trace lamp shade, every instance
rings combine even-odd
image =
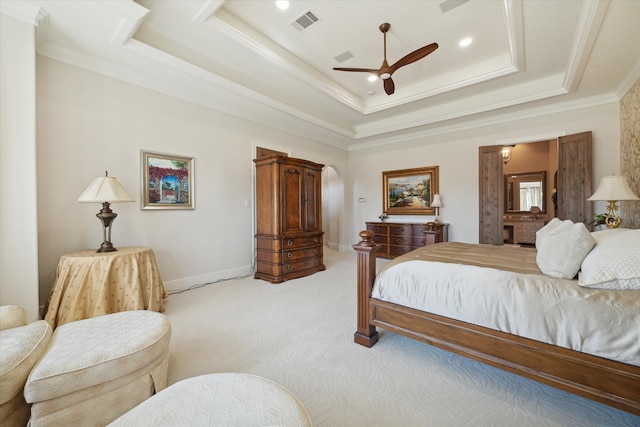
[[[601,177],[601,182],[593,195],[586,200],[590,201],[609,201],[632,200],[640,200],[631,190],[623,176],[612,175],[608,176]]]
[[[433,196],[433,200],[431,206],[434,207],[442,207],[441,199],[440,198],[439,194],[436,194]]]
[[[104,176],[95,179],[91,184],[80,196],[77,200],[79,202],[94,202],[102,203],[107,202],[111,203],[124,202],[132,202],[134,201],[124,188],[115,177]]]

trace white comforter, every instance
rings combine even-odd
[[[636,291],[618,291],[581,288],[575,280],[556,279],[540,274],[525,274],[483,267],[445,262],[410,260],[389,267],[378,274],[371,294],[374,298],[463,321],[633,365],[640,366],[640,294]]]

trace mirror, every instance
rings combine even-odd
[[[546,183],[546,171],[541,171],[537,172],[532,172],[508,174],[504,175],[505,198],[504,199],[505,213],[529,213],[533,207],[537,207],[541,210],[536,213],[546,213],[545,193]]]

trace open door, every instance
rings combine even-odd
[[[559,219],[588,224],[591,219],[592,213],[591,203],[586,200],[592,195],[592,133],[590,131],[558,138],[558,168],[557,191],[557,206],[556,215]],[[502,245],[504,240],[503,227],[504,197],[503,165],[501,153],[502,145],[479,147],[479,243]]]
[[[583,133],[559,137],[558,154],[557,210],[556,214],[558,218],[564,220],[568,219],[574,222],[581,222],[586,225],[591,221],[592,213],[591,202],[586,200],[592,195],[592,132]]]
[[[479,196],[479,243],[489,244],[502,245],[504,240],[503,231],[504,193],[503,167],[502,156],[502,146],[491,146],[479,147]]]

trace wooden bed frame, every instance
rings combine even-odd
[[[362,240],[352,247],[357,251],[357,330],[354,335],[354,341],[369,348],[378,341],[377,325],[382,328],[494,366],[502,369],[640,416],[640,367],[618,362],[475,325],[386,302],[370,297],[376,273],[376,244],[372,241],[373,233],[365,230],[359,233]]]

